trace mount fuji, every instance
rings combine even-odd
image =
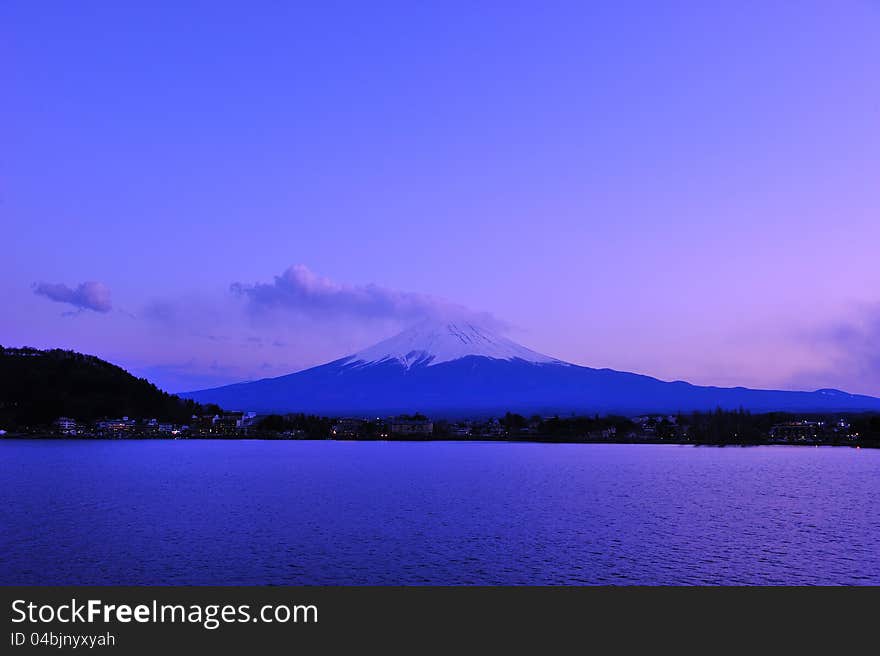
[[[477,323],[465,320],[447,321],[427,320],[389,339],[341,359],[288,375],[180,394],[201,403],[215,403],[225,408],[270,412],[300,412],[333,415],[376,415],[418,411],[438,416],[485,416],[509,411],[523,413],[668,413],[743,408],[756,412],[781,411],[820,412],[880,410],[880,398],[852,394],[830,389],[807,392],[697,386],[681,381],[667,382],[644,375],[574,365],[533,351]]]

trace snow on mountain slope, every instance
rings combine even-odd
[[[365,366],[381,362],[397,361],[407,368],[416,365],[435,365],[469,356],[478,356],[501,360],[522,360],[533,363],[567,364],[531,350],[470,321],[442,321],[426,320],[403,332],[344,359],[350,364]]]
[[[360,416],[421,412],[439,416],[496,416],[508,411],[524,414],[593,413],[635,414],[704,411],[744,408],[753,412],[879,411],[880,399],[827,389],[809,392],[695,386],[682,381],[666,382],[648,376],[605,369],[595,369],[559,361],[526,348],[475,322],[456,318],[449,321],[426,321],[390,339],[346,357],[288,375],[182,394],[201,403],[216,403],[225,408],[253,410],[259,412],[302,412],[335,416],[347,415]]]

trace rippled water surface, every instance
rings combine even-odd
[[[26,441],[0,440],[0,584],[880,584],[880,450],[805,447],[699,448],[681,446],[448,443],[200,441]]]

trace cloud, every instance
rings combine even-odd
[[[154,298],[138,308],[137,319],[130,326],[140,345],[142,361],[137,365],[139,373],[172,391],[202,389],[245,380],[286,374],[337,359],[386,338],[425,318],[469,318],[502,330],[508,328],[488,315],[476,313],[456,304],[428,295],[393,290],[376,285],[352,285],[339,283],[315,274],[303,265],[292,266],[272,280],[250,284],[237,283],[225,288]],[[262,364],[265,360],[271,364],[268,369]]]
[[[231,284],[232,292],[247,299],[251,311],[257,313],[274,309],[285,309],[312,316],[348,316],[364,318],[407,320],[467,311],[463,308],[447,301],[423,294],[399,291],[372,284],[362,285],[342,284],[316,274],[303,264],[295,264],[274,278],[274,282],[250,284],[236,283]]]
[[[113,308],[110,296],[110,289],[103,283],[95,281],[87,281],[80,284],[74,289],[62,283],[51,283],[41,282],[34,285],[34,293],[45,297],[55,302],[64,303],[74,306],[80,310],[91,310],[101,313],[107,313]]]
[[[178,337],[186,335],[202,338],[213,341],[229,341],[239,328],[239,316],[241,311],[227,293],[220,295],[187,293],[174,298],[154,298],[139,308],[136,316],[153,329]]]
[[[177,362],[158,364],[131,365],[130,370],[135,374],[146,378],[162,389],[175,393],[216,387],[252,379],[265,376],[265,367],[251,363],[246,366],[219,362],[215,359],[207,359],[199,357]],[[286,370],[270,369],[273,374],[287,373]]]
[[[806,336],[806,342],[822,362],[822,366],[814,366],[810,370],[799,373],[796,378],[827,382],[851,392],[855,391],[876,395],[880,394],[880,303],[860,305],[849,316],[830,323]]]
[[[853,373],[880,389],[880,303],[872,306],[862,308],[855,318],[847,322],[842,322],[835,326],[828,336],[831,344],[837,348],[839,356]]]

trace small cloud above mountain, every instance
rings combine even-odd
[[[304,264],[295,264],[274,278],[273,282],[248,284],[236,282],[231,285],[232,292],[247,299],[250,311],[256,313],[277,309],[287,310],[311,316],[335,316],[344,315],[361,318],[409,320],[471,312],[453,303],[425,294],[395,290],[373,284],[355,285],[340,283],[314,273]]]
[[[98,281],[85,281],[74,288],[62,283],[54,283],[40,282],[33,285],[34,293],[55,302],[68,304],[80,310],[90,310],[101,313],[108,313],[112,308],[111,294],[108,286]]]

